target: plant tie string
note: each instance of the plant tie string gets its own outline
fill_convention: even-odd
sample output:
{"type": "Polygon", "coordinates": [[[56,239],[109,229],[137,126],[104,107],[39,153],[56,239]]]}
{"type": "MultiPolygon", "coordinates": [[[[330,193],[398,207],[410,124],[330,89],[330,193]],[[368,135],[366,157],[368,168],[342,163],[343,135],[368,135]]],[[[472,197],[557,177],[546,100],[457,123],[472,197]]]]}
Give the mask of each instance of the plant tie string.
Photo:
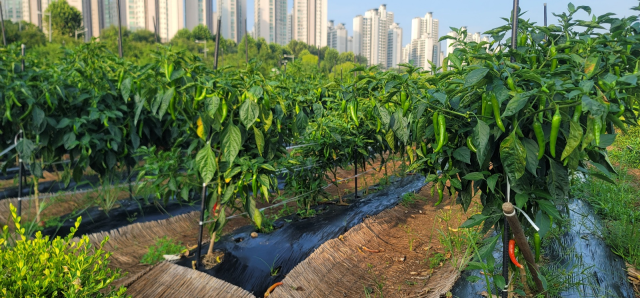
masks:
{"type": "MultiPolygon", "coordinates": [[[[539,228],[529,216],[523,210],[518,207],[514,205],[513,204],[514,210],[512,213],[508,214],[503,212],[504,215],[509,217],[517,215],[516,214],[516,210],[521,212],[520,213],[523,215],[536,231],[539,231],[539,228]]],[[[508,177],[507,180],[507,202],[510,202],[510,185],[508,177]]]]}

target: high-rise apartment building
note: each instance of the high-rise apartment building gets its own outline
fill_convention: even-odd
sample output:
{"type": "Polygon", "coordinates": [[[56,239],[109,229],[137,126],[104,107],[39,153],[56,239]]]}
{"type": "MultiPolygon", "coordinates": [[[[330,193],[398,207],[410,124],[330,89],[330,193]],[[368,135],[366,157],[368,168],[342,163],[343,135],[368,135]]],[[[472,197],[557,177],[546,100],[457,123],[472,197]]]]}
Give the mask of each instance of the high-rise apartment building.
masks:
{"type": "Polygon", "coordinates": [[[336,49],[339,53],[348,52],[348,38],[347,30],[344,23],[342,23],[335,26],[333,21],[329,21],[329,24],[327,30],[327,46],[331,48],[336,49]]]}
{"type": "Polygon", "coordinates": [[[246,0],[217,0],[217,12],[221,18],[221,36],[227,39],[231,39],[237,43],[247,34],[246,21],[247,16],[246,5],[246,0]]]}
{"type": "Polygon", "coordinates": [[[23,10],[22,0],[3,0],[2,3],[2,10],[3,16],[5,20],[9,20],[13,22],[18,22],[24,19],[22,14],[23,10]]]}
{"type": "Polygon", "coordinates": [[[289,13],[287,16],[286,29],[286,35],[284,45],[289,44],[293,38],[293,13],[289,13]]]}
{"type": "Polygon", "coordinates": [[[304,42],[310,45],[318,47],[323,47],[327,45],[327,0],[294,0],[293,11],[293,39],[304,42]]]}
{"type": "Polygon", "coordinates": [[[388,30],[388,39],[387,58],[387,62],[386,64],[388,68],[397,68],[398,64],[402,63],[403,50],[402,43],[402,29],[397,23],[393,23],[388,30]]]}
{"type": "Polygon", "coordinates": [[[408,59],[414,66],[421,67],[426,70],[431,70],[431,62],[436,66],[440,66],[441,57],[440,56],[441,51],[440,46],[438,29],[439,31],[439,21],[433,18],[432,12],[428,12],[424,18],[415,17],[412,21],[411,37],[412,37],[410,49],[407,49],[408,55],[405,59],[408,59]]]}
{"type": "Polygon", "coordinates": [[[384,68],[387,68],[388,56],[388,33],[389,28],[394,22],[394,18],[393,13],[386,10],[386,5],[382,4],[378,9],[372,9],[365,12],[364,16],[356,16],[354,19],[354,51],[359,51],[354,54],[359,54],[367,58],[369,65],[380,65],[384,68]]]}
{"type": "Polygon", "coordinates": [[[254,13],[255,20],[254,25],[254,33],[256,37],[261,37],[270,43],[276,43],[282,45],[286,44],[287,36],[287,0],[255,0],[254,13]]]}

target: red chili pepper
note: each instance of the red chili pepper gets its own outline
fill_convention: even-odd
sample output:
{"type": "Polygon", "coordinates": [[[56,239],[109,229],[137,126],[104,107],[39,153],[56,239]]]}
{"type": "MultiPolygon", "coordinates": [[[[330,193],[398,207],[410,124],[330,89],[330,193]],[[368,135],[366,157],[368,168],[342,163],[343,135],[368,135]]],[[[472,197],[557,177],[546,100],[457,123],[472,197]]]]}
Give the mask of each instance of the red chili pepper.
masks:
{"type": "Polygon", "coordinates": [[[523,268],[524,267],[520,264],[518,262],[515,256],[515,249],[516,245],[515,240],[513,240],[513,239],[509,241],[509,247],[508,251],[512,262],[513,262],[515,266],[519,268],[523,268]]]}
{"type": "Polygon", "coordinates": [[[218,201],[217,200],[212,209],[212,214],[213,212],[214,216],[217,209],[218,205],[218,201]]]}
{"type": "Polygon", "coordinates": [[[282,285],[284,283],[280,282],[278,282],[274,284],[270,287],[269,287],[264,296],[264,297],[268,297],[274,289],[278,286],[282,285]]]}

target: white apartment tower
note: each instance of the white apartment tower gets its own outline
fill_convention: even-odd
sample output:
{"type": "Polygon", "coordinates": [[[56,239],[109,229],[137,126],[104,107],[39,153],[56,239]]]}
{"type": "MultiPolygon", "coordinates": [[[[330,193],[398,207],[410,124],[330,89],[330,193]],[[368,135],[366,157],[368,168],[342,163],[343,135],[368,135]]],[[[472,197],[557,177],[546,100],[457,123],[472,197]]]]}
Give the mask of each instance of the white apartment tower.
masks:
{"type": "Polygon", "coordinates": [[[2,10],[3,16],[5,20],[9,20],[13,22],[18,22],[24,19],[22,14],[23,10],[22,0],[3,0],[2,3],[2,10]]]}
{"type": "Polygon", "coordinates": [[[344,23],[342,23],[335,26],[333,21],[329,21],[327,32],[327,46],[331,48],[336,49],[339,53],[348,52],[348,37],[347,30],[344,23]]]}
{"type": "Polygon", "coordinates": [[[440,55],[441,51],[439,41],[438,43],[439,36],[438,32],[439,28],[439,21],[433,18],[432,12],[428,12],[423,19],[418,17],[412,20],[411,39],[412,37],[410,49],[405,49],[408,55],[405,59],[407,59],[412,62],[414,66],[421,67],[426,70],[431,70],[431,63],[439,67],[441,59],[440,55]]]}
{"type": "Polygon", "coordinates": [[[382,4],[378,9],[372,9],[367,11],[364,16],[356,16],[354,19],[354,53],[366,57],[369,65],[380,65],[384,68],[387,68],[388,56],[388,40],[389,28],[394,22],[394,17],[393,13],[386,10],[386,5],[382,4]]]}
{"type": "Polygon", "coordinates": [[[293,38],[293,13],[289,13],[287,16],[286,29],[286,35],[284,44],[286,45],[290,43],[293,38]]]}
{"type": "Polygon", "coordinates": [[[217,11],[221,18],[221,36],[227,39],[230,39],[237,43],[247,34],[246,23],[247,13],[246,0],[217,0],[217,11]]]}
{"type": "Polygon", "coordinates": [[[270,43],[276,43],[282,45],[286,45],[287,33],[287,0],[255,0],[254,13],[255,22],[254,33],[256,37],[261,37],[270,43]]]}
{"type": "Polygon", "coordinates": [[[402,29],[397,23],[393,23],[388,30],[388,37],[387,60],[387,68],[397,68],[398,64],[402,63],[403,54],[402,39],[402,29]]]}
{"type": "Polygon", "coordinates": [[[307,43],[309,45],[319,47],[323,47],[327,45],[327,0],[294,0],[293,11],[293,39],[307,43]]]}

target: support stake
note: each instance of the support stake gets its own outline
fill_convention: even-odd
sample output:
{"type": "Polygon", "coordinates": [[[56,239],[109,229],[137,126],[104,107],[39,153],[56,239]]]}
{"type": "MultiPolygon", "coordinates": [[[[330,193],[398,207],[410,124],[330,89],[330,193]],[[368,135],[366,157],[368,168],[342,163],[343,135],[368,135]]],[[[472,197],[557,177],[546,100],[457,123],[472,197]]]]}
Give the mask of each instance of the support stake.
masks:
{"type": "Polygon", "coordinates": [[[539,269],[535,261],[534,255],[531,250],[524,234],[524,232],[516,215],[516,212],[512,203],[507,202],[502,205],[503,212],[507,221],[513,232],[515,241],[523,255],[525,259],[530,272],[535,283],[539,294],[544,290],[543,284],[538,275],[539,269]]]}
{"type": "Polygon", "coordinates": [[[5,33],[4,22],[2,7],[2,3],[0,1],[0,25],[2,32],[3,44],[6,48],[7,45],[5,33]]]}
{"type": "Polygon", "coordinates": [[[218,59],[219,47],[220,35],[221,19],[219,16],[217,21],[216,36],[215,46],[214,59],[214,64],[213,69],[216,70],[218,65],[218,59]]]}
{"type": "Polygon", "coordinates": [[[118,25],[118,30],[119,36],[118,43],[119,57],[122,58],[123,56],[122,40],[121,21],[121,5],[120,0],[115,0],[117,1],[117,5],[118,25]]]}

